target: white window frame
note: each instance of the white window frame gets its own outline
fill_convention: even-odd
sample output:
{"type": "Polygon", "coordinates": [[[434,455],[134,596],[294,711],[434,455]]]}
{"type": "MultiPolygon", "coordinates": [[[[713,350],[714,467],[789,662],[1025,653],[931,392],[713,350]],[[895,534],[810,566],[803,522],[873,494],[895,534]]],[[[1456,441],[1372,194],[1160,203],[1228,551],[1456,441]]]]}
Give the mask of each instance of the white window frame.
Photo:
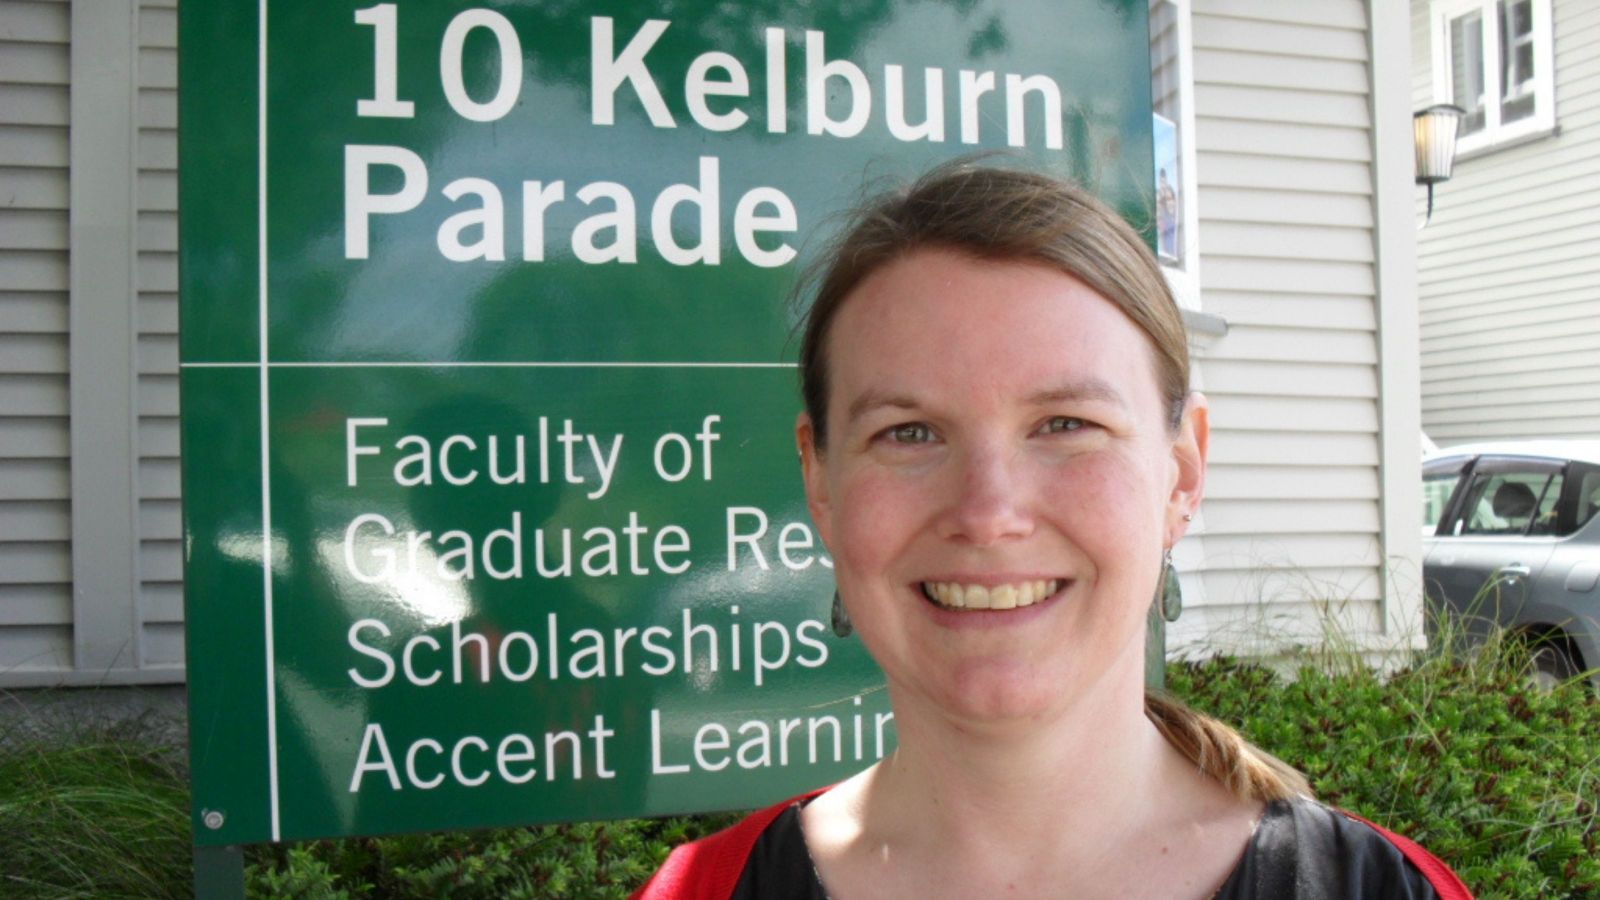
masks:
{"type": "Polygon", "coordinates": [[[1162,5],[1172,6],[1175,17],[1174,29],[1177,48],[1177,86],[1179,111],[1174,120],[1177,127],[1181,173],[1178,190],[1181,217],[1180,230],[1184,244],[1181,263],[1162,259],[1161,268],[1180,307],[1196,311],[1201,310],[1199,226],[1194,103],[1193,46],[1191,16],[1191,0],[1149,0],[1149,9],[1162,5]]]}
{"type": "Polygon", "coordinates": [[[1555,132],[1556,126],[1553,70],[1555,65],[1551,0],[1530,0],[1531,28],[1535,71],[1533,76],[1534,110],[1532,115],[1508,124],[1501,124],[1500,61],[1500,22],[1496,0],[1432,0],[1430,11],[1434,97],[1436,102],[1454,103],[1450,27],[1453,20],[1475,11],[1479,12],[1483,23],[1484,127],[1476,133],[1460,135],[1457,145],[1457,158],[1461,159],[1547,136],[1555,132]]]}

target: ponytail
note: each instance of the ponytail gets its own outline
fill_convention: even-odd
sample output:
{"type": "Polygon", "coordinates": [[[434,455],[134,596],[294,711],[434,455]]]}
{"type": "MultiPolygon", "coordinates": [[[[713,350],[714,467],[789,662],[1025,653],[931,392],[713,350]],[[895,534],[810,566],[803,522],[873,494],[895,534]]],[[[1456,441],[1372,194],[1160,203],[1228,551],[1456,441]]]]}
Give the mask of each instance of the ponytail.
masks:
{"type": "Polygon", "coordinates": [[[1301,772],[1251,744],[1234,729],[1216,719],[1190,709],[1174,699],[1148,691],[1145,700],[1145,713],[1169,744],[1194,763],[1200,771],[1214,778],[1240,799],[1268,802],[1312,795],[1310,784],[1301,772]]]}

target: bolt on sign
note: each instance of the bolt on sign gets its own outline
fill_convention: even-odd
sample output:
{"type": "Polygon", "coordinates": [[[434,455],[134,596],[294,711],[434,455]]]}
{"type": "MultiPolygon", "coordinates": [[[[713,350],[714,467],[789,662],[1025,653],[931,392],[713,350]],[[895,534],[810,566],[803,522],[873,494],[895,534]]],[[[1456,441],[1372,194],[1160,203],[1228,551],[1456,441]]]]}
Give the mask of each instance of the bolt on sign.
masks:
{"type": "Polygon", "coordinates": [[[747,808],[848,775],[893,748],[894,726],[879,674],[856,639],[835,637],[829,625],[832,563],[805,512],[792,436],[797,400],[791,291],[798,270],[864,188],[979,149],[1080,179],[1140,223],[1153,205],[1145,2],[683,2],[658,15],[639,3],[264,2],[184,5],[181,11],[182,423],[194,820],[198,843],[217,844],[747,808]]]}

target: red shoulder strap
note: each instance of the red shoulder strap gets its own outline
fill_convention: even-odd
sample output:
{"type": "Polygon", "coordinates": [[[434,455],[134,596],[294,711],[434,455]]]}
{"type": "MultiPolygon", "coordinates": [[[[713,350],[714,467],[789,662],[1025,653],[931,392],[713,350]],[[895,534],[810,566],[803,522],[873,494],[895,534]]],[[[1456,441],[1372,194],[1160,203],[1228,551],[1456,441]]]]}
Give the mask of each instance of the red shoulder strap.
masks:
{"type": "Polygon", "coordinates": [[[737,885],[751,851],[763,831],[791,805],[808,800],[826,791],[826,787],[802,794],[756,812],[728,829],[676,848],[649,881],[632,895],[631,900],[727,900],[737,885]]]}
{"type": "Polygon", "coordinates": [[[1473,900],[1473,895],[1457,875],[1444,863],[1420,845],[1410,839],[1395,833],[1359,815],[1340,809],[1341,813],[1374,829],[1398,848],[1402,853],[1430,882],[1442,900],[1473,900]]]}

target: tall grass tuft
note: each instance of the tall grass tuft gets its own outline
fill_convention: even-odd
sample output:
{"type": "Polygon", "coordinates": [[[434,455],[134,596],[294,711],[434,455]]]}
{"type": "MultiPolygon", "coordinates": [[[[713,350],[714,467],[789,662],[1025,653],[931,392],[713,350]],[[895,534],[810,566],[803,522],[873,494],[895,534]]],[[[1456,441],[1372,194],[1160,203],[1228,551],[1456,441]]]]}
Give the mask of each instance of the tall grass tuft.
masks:
{"type": "Polygon", "coordinates": [[[145,736],[136,726],[89,727],[71,736],[22,735],[19,728],[0,737],[0,896],[51,898],[173,898],[190,896],[191,872],[188,778],[179,752],[145,736]]]}

